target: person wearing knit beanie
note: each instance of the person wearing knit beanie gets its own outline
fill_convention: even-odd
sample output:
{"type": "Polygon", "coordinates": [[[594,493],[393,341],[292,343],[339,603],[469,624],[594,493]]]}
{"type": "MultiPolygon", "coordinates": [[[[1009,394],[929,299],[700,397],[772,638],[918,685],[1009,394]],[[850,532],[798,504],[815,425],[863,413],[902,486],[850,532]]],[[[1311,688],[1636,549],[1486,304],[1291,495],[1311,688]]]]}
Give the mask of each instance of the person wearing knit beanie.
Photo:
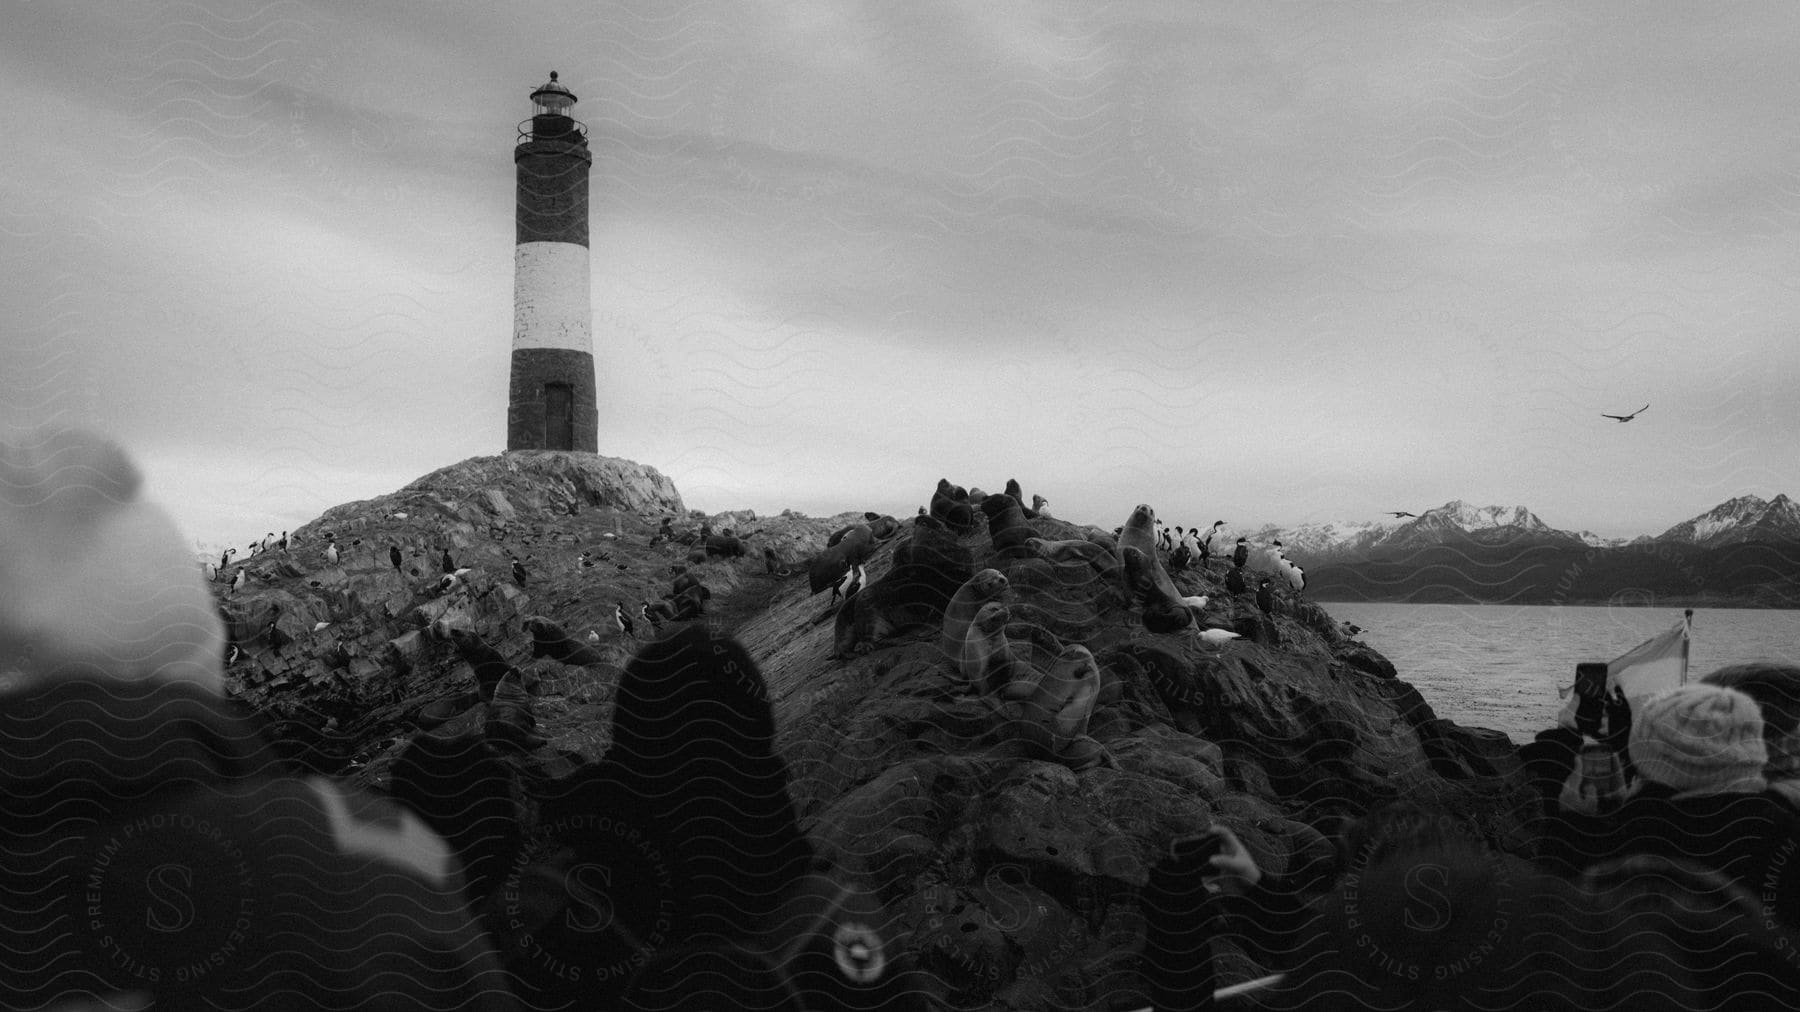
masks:
{"type": "Polygon", "coordinates": [[[47,1008],[100,998],[108,1008],[310,1009],[320,1007],[510,1011],[516,1007],[501,966],[465,904],[460,870],[446,844],[416,818],[377,796],[319,777],[298,777],[276,757],[260,725],[226,692],[220,656],[224,628],[205,583],[168,514],[139,498],[141,475],[120,447],[88,432],[41,430],[0,442],[0,912],[0,1008],[47,1008]]]}
{"type": "Polygon", "coordinates": [[[1633,722],[1629,740],[1630,755],[1640,777],[1683,794],[1755,793],[1767,789],[1764,770],[1767,759],[1760,708],[1750,696],[1735,690],[1697,682],[1658,693],[1641,704],[1633,722]]]}
{"type": "Polygon", "coordinates": [[[116,680],[159,678],[194,682],[216,694],[224,692],[220,662],[224,629],[196,563],[185,550],[175,524],[162,509],[139,498],[143,478],[121,448],[92,433],[75,430],[37,430],[0,443],[0,691],[80,675],[116,680]]]}
{"type": "Polygon", "coordinates": [[[1703,682],[1741,691],[1756,700],[1764,721],[1764,737],[1769,757],[1765,772],[1770,789],[1791,805],[1800,807],[1800,666],[1766,661],[1733,665],[1721,668],[1705,676],[1703,682]]]}

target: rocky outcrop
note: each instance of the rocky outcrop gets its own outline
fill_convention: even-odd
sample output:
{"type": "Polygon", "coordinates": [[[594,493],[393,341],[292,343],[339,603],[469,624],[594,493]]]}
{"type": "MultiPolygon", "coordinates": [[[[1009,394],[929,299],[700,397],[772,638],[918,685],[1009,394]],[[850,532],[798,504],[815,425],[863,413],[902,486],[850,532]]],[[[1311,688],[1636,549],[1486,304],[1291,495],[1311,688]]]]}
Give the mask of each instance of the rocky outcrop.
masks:
{"type": "Polygon", "coordinates": [[[471,520],[480,515],[508,521],[521,514],[555,514],[587,508],[605,508],[642,514],[686,512],[673,482],[654,468],[630,461],[591,454],[553,451],[513,451],[498,456],[473,458],[431,473],[412,482],[396,494],[400,503],[426,495],[471,520]]]}
{"type": "MultiPolygon", "coordinates": [[[[1172,574],[1182,595],[1209,595],[1197,626],[1238,629],[1245,637],[1214,648],[1191,632],[1148,633],[1113,568],[995,549],[985,523],[929,551],[910,547],[915,521],[876,541],[864,567],[871,587],[894,569],[896,551],[911,559],[956,557],[1007,576],[1008,634],[1037,655],[1061,643],[1085,646],[1099,671],[1098,701],[1084,730],[1096,747],[1045,756],[1020,737],[1019,726],[944,664],[935,628],[890,630],[837,661],[829,594],[812,594],[805,563],[860,515],[687,515],[668,480],[645,467],[576,454],[511,453],[436,471],[389,496],[335,508],[299,531],[293,548],[231,566],[216,585],[242,653],[228,677],[320,765],[379,784],[390,759],[419,728],[480,728],[484,708],[469,650],[471,634],[525,676],[546,763],[602,755],[617,675],[636,644],[613,627],[612,606],[662,598],[678,565],[712,590],[707,620],[729,624],[757,660],[770,686],[798,811],[825,856],[875,886],[898,911],[939,999],[958,1008],[1103,1007],[1139,986],[1130,962],[1143,941],[1137,894],[1169,840],[1217,821],[1233,827],[1265,868],[1278,872],[1329,847],[1326,831],[1376,800],[1406,796],[1463,815],[1500,845],[1518,848],[1531,801],[1505,737],[1444,722],[1377,652],[1346,638],[1324,609],[1282,593],[1272,616],[1223,590],[1223,569],[1172,574]],[[529,617],[545,616],[583,646],[580,666],[533,655],[529,617]],[[700,524],[742,540],[746,555],[706,555],[700,524]],[[443,550],[466,573],[444,586],[443,550]],[[252,576],[242,592],[223,589],[241,566],[252,576]],[[341,548],[336,565],[323,558],[327,530],[341,548]],[[656,535],[667,516],[676,540],[656,535]]],[[[1045,540],[1107,538],[1098,530],[1043,517],[1026,521],[1045,540]]],[[[1228,981],[1260,969],[1229,951],[1221,968],[1228,981]]]]}
{"type": "MultiPolygon", "coordinates": [[[[597,756],[604,745],[604,707],[613,679],[634,645],[617,631],[610,616],[616,600],[632,609],[669,591],[669,566],[686,564],[688,547],[680,543],[650,544],[662,517],[679,518],[679,529],[692,535],[697,529],[672,482],[653,468],[590,454],[526,451],[468,460],[430,473],[388,496],[336,506],[294,532],[289,550],[259,554],[228,566],[213,586],[237,649],[226,675],[235,692],[269,717],[286,747],[309,764],[377,781],[408,733],[425,724],[473,719],[466,711],[480,709],[472,666],[445,634],[453,628],[478,636],[539,689],[541,720],[561,733],[565,747],[597,756]],[[525,620],[536,613],[550,616],[584,642],[595,632],[609,663],[580,670],[533,657],[525,620]],[[444,553],[462,573],[445,586],[444,553]],[[228,590],[239,569],[247,572],[243,590],[228,590]],[[512,573],[515,558],[526,571],[523,584],[512,573]]],[[[780,540],[790,547],[827,531],[833,520],[784,520],[797,530],[780,540]]],[[[726,590],[735,578],[705,574],[726,590]]]]}
{"type": "MultiPolygon", "coordinates": [[[[1147,633],[1115,582],[1085,565],[1002,555],[981,530],[960,539],[976,562],[1008,576],[1010,610],[1063,643],[1082,643],[1096,655],[1105,689],[1087,730],[1111,760],[1086,766],[1029,757],[987,701],[966,695],[931,636],[905,636],[845,662],[832,661],[831,628],[814,622],[822,600],[790,585],[739,632],[771,682],[800,812],[828,856],[873,882],[903,913],[945,1003],[970,1008],[1100,1007],[1135,985],[1128,965],[1142,937],[1136,898],[1151,865],[1172,839],[1220,820],[1235,830],[1265,868],[1278,872],[1329,845],[1322,831],[1377,801],[1401,797],[1437,805],[1466,818],[1502,846],[1522,847],[1529,804],[1509,742],[1500,733],[1463,729],[1443,719],[1374,650],[1343,638],[1322,608],[1285,597],[1273,618],[1223,591],[1223,569],[1175,576],[1183,595],[1209,594],[1201,625],[1250,630],[1252,635],[1215,650],[1190,633],[1147,633]]],[[[1046,518],[1029,522],[1046,539],[1084,538],[1087,530],[1046,518]]],[[[880,547],[866,566],[871,582],[881,579],[904,537],[880,547]]]]}

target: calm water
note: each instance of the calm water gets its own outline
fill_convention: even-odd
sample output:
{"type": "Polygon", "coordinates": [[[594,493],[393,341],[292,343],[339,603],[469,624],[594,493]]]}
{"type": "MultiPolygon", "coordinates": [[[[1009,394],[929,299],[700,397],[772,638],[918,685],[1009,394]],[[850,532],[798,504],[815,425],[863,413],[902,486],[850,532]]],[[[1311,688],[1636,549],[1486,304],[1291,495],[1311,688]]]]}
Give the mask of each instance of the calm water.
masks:
{"type": "MultiPolygon", "coordinates": [[[[1521,744],[1552,723],[1561,706],[1556,689],[1572,682],[1576,662],[1611,660],[1674,624],[1682,616],[1679,608],[1424,605],[1321,602],[1333,617],[1364,627],[1359,637],[1394,662],[1401,677],[1416,686],[1438,714],[1464,725],[1499,729],[1521,744]]],[[[1724,665],[1759,660],[1800,663],[1800,610],[1696,609],[1691,626],[1690,681],[1724,665]]]]}

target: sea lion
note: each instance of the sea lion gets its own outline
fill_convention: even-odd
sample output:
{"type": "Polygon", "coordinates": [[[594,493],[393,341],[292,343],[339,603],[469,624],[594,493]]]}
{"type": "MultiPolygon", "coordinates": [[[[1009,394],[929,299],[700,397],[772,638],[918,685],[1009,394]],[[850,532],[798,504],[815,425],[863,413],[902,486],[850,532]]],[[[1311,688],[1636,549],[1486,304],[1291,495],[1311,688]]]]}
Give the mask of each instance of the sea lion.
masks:
{"type": "Polygon", "coordinates": [[[1156,551],[1156,520],[1154,510],[1146,504],[1140,504],[1134,510],[1130,518],[1120,531],[1117,542],[1119,557],[1122,564],[1125,560],[1124,551],[1129,547],[1141,551],[1148,562],[1148,575],[1162,595],[1168,599],[1178,601],[1181,596],[1159,561],[1156,551]]]}
{"type": "Polygon", "coordinates": [[[1143,603],[1142,621],[1147,630],[1156,634],[1180,631],[1192,625],[1195,613],[1184,605],[1179,594],[1166,594],[1154,579],[1157,572],[1154,561],[1134,546],[1125,546],[1119,551],[1123,561],[1123,580],[1128,600],[1143,603]]]}
{"type": "Polygon", "coordinates": [[[743,541],[738,537],[726,534],[707,537],[704,544],[704,554],[708,557],[741,558],[747,554],[743,541]]]}
{"type": "Polygon", "coordinates": [[[1120,563],[1113,547],[1085,539],[1049,540],[1035,537],[1027,539],[1026,544],[1040,556],[1056,564],[1084,562],[1093,567],[1102,575],[1109,576],[1119,570],[1120,563]]]}
{"type": "Polygon", "coordinates": [[[1078,770],[1102,763],[1116,765],[1104,747],[1087,735],[1087,728],[1101,691],[1101,678],[1095,658],[1084,646],[1070,645],[1029,682],[1020,686],[997,707],[1009,731],[1025,746],[1027,755],[1041,759],[1062,762],[1078,770]]]}
{"type": "Polygon", "coordinates": [[[941,526],[927,524],[916,524],[910,537],[896,546],[891,559],[893,568],[920,567],[935,571],[946,586],[944,597],[945,604],[963,582],[976,572],[972,551],[961,543],[954,533],[941,526]]]}
{"type": "Polygon", "coordinates": [[[1032,506],[1026,506],[1021,486],[1016,479],[1009,479],[1005,486],[1004,493],[1019,503],[1023,516],[1027,519],[1037,519],[1040,514],[1036,507],[1037,502],[1043,501],[1041,496],[1034,496],[1032,506]]]}
{"type": "Polygon", "coordinates": [[[664,596],[673,597],[678,597],[684,592],[692,588],[698,588],[702,593],[702,599],[709,599],[711,595],[698,578],[684,569],[675,578],[672,583],[671,593],[664,596]]]}
{"type": "Polygon", "coordinates": [[[525,621],[524,626],[533,635],[532,658],[548,657],[566,665],[586,666],[604,663],[604,658],[590,646],[577,640],[556,623],[542,616],[532,616],[525,621]]]}
{"type": "Polygon", "coordinates": [[[513,668],[495,685],[484,721],[484,736],[489,744],[504,750],[510,748],[528,752],[544,745],[548,741],[535,733],[536,721],[521,673],[513,668]]]}
{"type": "Polygon", "coordinates": [[[815,594],[835,585],[847,571],[868,561],[874,552],[875,540],[872,530],[868,524],[857,524],[838,530],[828,541],[826,550],[812,560],[808,565],[810,593],[815,594]]]}
{"type": "Polygon", "coordinates": [[[1025,699],[1028,714],[1037,722],[1037,728],[1032,735],[1045,750],[1053,754],[1061,753],[1076,737],[1085,734],[1099,693],[1100,678],[1096,660],[1090,651],[1079,645],[1070,645],[1064,648],[1060,656],[1041,673],[1030,696],[1025,699]]]}
{"type": "Polygon", "coordinates": [[[704,615],[704,602],[710,598],[710,592],[703,585],[695,584],[685,588],[673,596],[674,621],[685,621],[704,615]]]}
{"type": "Polygon", "coordinates": [[[871,519],[869,525],[871,532],[876,540],[885,540],[891,537],[900,530],[900,523],[896,518],[890,515],[882,515],[871,519]]]}
{"type": "Polygon", "coordinates": [[[969,493],[960,487],[951,485],[947,479],[941,479],[932,497],[929,515],[939,520],[957,534],[967,534],[976,529],[969,493]]]}
{"type": "Polygon", "coordinates": [[[981,506],[982,511],[987,518],[990,536],[996,550],[1003,558],[1028,553],[1026,542],[1035,534],[1027,524],[1018,500],[1010,495],[995,493],[986,497],[981,506]]]}
{"type": "Polygon", "coordinates": [[[1010,584],[1004,575],[993,569],[984,569],[964,583],[955,593],[946,609],[939,639],[939,651],[946,664],[954,666],[958,664],[965,636],[978,611],[986,604],[997,599],[1007,591],[1010,584]]]}
{"type": "Polygon", "coordinates": [[[912,536],[893,550],[892,565],[886,574],[869,584],[837,610],[833,657],[844,658],[855,652],[866,652],[876,641],[913,628],[940,629],[949,602],[960,587],[975,571],[970,551],[947,532],[916,528],[912,536]]]}
{"type": "MultiPolygon", "coordinates": [[[[920,615],[907,613],[904,588],[894,579],[894,570],[882,578],[860,588],[844,600],[835,613],[832,658],[844,659],[855,653],[866,653],[879,643],[909,629],[925,625],[927,621],[920,615]]],[[[941,608],[936,617],[941,620],[941,608]]]]}
{"type": "Polygon", "coordinates": [[[765,568],[765,573],[771,575],[776,574],[780,567],[779,559],[773,547],[765,545],[762,552],[765,568]]]}
{"type": "Polygon", "coordinates": [[[868,534],[872,539],[873,535],[871,525],[864,523],[859,523],[846,526],[835,531],[828,537],[826,544],[827,548],[835,547],[846,538],[854,534],[868,534]]]}
{"type": "Polygon", "coordinates": [[[872,527],[867,524],[858,524],[850,528],[838,542],[836,546],[842,551],[845,561],[850,565],[859,565],[867,561],[874,551],[876,539],[872,527]]]}
{"type": "Polygon", "coordinates": [[[1011,614],[1006,605],[997,601],[990,601],[982,605],[966,628],[957,656],[957,670],[975,693],[1005,699],[1009,693],[1023,696],[1032,682],[1032,672],[1022,655],[1010,642],[1005,631],[1011,614]]]}
{"type": "Polygon", "coordinates": [[[482,700],[486,701],[492,698],[495,686],[513,669],[498,652],[473,632],[457,628],[450,628],[449,636],[460,656],[472,666],[482,700]]]}

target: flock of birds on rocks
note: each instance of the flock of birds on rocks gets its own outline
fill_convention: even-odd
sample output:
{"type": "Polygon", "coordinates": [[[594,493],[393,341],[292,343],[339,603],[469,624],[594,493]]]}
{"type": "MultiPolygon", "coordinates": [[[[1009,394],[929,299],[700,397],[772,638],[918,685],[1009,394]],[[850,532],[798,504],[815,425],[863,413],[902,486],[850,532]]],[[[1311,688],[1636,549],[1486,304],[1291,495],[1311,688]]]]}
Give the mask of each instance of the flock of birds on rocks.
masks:
{"type": "MultiPolygon", "coordinates": [[[[1176,594],[1168,575],[1195,568],[1207,573],[1215,556],[1215,540],[1226,522],[1219,519],[1206,528],[1168,524],[1142,505],[1131,521],[1114,529],[1110,538],[1090,526],[1092,539],[1120,561],[1129,588],[1146,603],[1146,625],[1154,631],[1189,628],[1202,641],[1218,649],[1243,635],[1231,629],[1200,627],[1207,596],[1176,594]]],[[[901,524],[891,516],[867,513],[864,522],[834,532],[821,552],[800,564],[811,572],[814,594],[829,589],[831,597],[822,622],[840,613],[870,585],[865,563],[875,543],[898,532],[901,524]]],[[[640,599],[634,608],[618,597],[611,611],[612,626],[621,640],[636,642],[641,635],[659,636],[665,625],[701,616],[713,593],[683,565],[671,565],[671,588],[656,600],[640,599]]],[[[929,507],[920,506],[916,525],[966,534],[980,524],[974,509],[996,518],[1006,500],[1018,505],[1018,518],[1049,517],[1049,502],[1043,495],[1031,495],[1029,508],[1017,480],[1008,480],[1004,492],[992,495],[941,481],[929,507]]],[[[1298,596],[1307,587],[1305,569],[1289,558],[1280,539],[1255,547],[1241,536],[1227,555],[1226,589],[1234,595],[1252,590],[1246,577],[1252,552],[1298,596]]],[[[728,529],[715,533],[708,522],[677,531],[672,517],[664,517],[649,541],[652,546],[665,542],[688,547],[690,561],[747,556],[746,538],[728,529]]],[[[356,536],[342,543],[334,530],[320,531],[322,561],[333,567],[366,550],[373,564],[379,559],[380,546],[356,536]]],[[[441,573],[428,590],[441,597],[467,585],[473,567],[459,565],[448,547],[439,548],[441,573]]],[[[286,530],[249,542],[244,560],[269,553],[290,554],[300,539],[286,530]]],[[[571,559],[578,572],[612,561],[610,550],[588,548],[571,559]]],[[[1275,604],[1271,579],[1262,576],[1254,589],[1256,605],[1266,615],[1274,614],[1275,604]]],[[[217,561],[202,564],[208,579],[217,582],[239,554],[236,548],[226,548],[217,561]]],[[[522,588],[533,580],[526,559],[507,551],[511,579],[522,588]]],[[[770,547],[762,549],[766,575],[783,578],[792,572],[770,547]]],[[[403,575],[407,558],[398,543],[388,543],[386,562],[403,575]]],[[[249,579],[249,567],[241,564],[230,578],[228,595],[243,590],[249,579]]],[[[1349,638],[1363,631],[1350,623],[1338,623],[1338,633],[1349,638]]],[[[406,520],[406,511],[383,513],[383,520],[406,520]]],[[[585,637],[591,645],[603,640],[598,630],[590,629],[585,637]]],[[[602,539],[617,540],[617,533],[602,533],[602,539]]],[[[230,660],[236,660],[237,646],[230,645],[230,660]]],[[[1414,514],[1394,510],[1396,518],[1414,514]]]]}
{"type": "MultiPolygon", "coordinates": [[[[682,563],[670,565],[671,585],[658,601],[642,600],[634,610],[616,600],[612,619],[621,637],[634,642],[646,626],[654,636],[666,624],[700,617],[713,592],[682,563]]],[[[276,573],[289,577],[304,574],[297,532],[281,531],[249,542],[243,556],[236,547],[225,548],[215,562],[209,558],[200,564],[208,582],[226,581],[226,596],[243,591],[252,579],[250,560],[279,554],[276,573]]],[[[400,540],[351,536],[353,531],[366,527],[372,517],[346,520],[340,530],[322,529],[309,536],[320,560],[331,568],[350,564],[353,560],[375,568],[384,562],[406,581],[409,561],[400,540]]],[[[745,555],[744,541],[727,530],[715,535],[708,523],[702,521],[696,529],[677,531],[667,516],[649,544],[665,542],[688,546],[687,562],[720,556],[739,557],[745,555]]],[[[415,568],[411,570],[413,590],[439,598],[470,587],[474,566],[460,565],[450,547],[437,547],[439,573],[428,577],[415,568]]],[[[603,545],[571,554],[570,563],[578,574],[612,562],[613,552],[603,545]]],[[[276,624],[282,612],[277,602],[253,638],[266,637],[272,649],[278,651],[292,640],[276,624]]],[[[530,558],[506,549],[506,567],[513,582],[523,589],[534,582],[530,558]]],[[[237,641],[228,635],[225,660],[228,668],[244,656],[237,641]]],[[[403,510],[381,513],[382,521],[405,521],[411,515],[403,510]]],[[[441,621],[426,630],[437,638],[448,638],[450,630],[437,628],[441,621]]],[[[223,600],[219,607],[230,631],[234,620],[223,600]]],[[[602,542],[618,542],[619,533],[601,532],[602,542]]],[[[586,639],[591,644],[601,641],[598,630],[589,630],[586,639]]],[[[498,540],[506,535],[498,526],[489,532],[498,540]]],[[[617,562],[615,568],[624,573],[633,567],[617,562]]],[[[329,626],[330,622],[316,623],[314,633],[329,626]]],[[[482,685],[484,697],[493,687],[482,685]]]]}

